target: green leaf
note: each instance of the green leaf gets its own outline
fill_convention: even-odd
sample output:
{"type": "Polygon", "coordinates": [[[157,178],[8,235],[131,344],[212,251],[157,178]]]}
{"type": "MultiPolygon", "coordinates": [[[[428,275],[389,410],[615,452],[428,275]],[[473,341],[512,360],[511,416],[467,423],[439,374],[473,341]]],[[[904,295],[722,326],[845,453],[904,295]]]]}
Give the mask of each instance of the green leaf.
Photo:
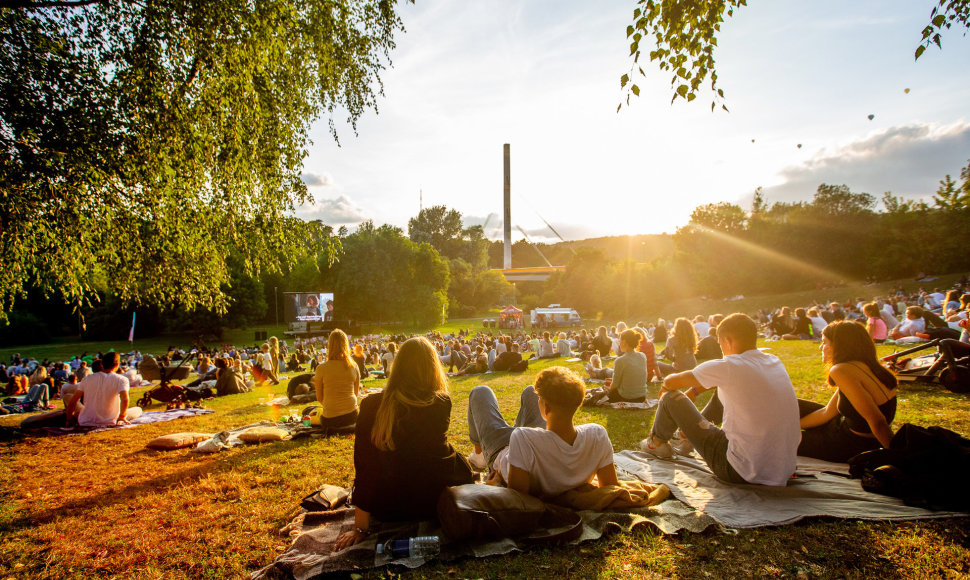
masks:
{"type": "Polygon", "coordinates": [[[632,93],[636,96],[640,96],[640,91],[639,87],[635,84],[633,84],[631,88],[632,93]]]}
{"type": "Polygon", "coordinates": [[[630,24],[627,28],[626,36],[629,38],[629,37],[633,35],[635,28],[631,25],[630,24]]]}
{"type": "Polygon", "coordinates": [[[676,91],[678,95],[682,97],[686,97],[687,93],[688,93],[689,89],[688,85],[684,84],[681,84],[681,85],[677,87],[676,91]]]}
{"type": "Polygon", "coordinates": [[[945,22],[945,16],[941,14],[936,15],[932,20],[932,24],[937,27],[941,27],[945,22]]]}
{"type": "Polygon", "coordinates": [[[621,76],[621,88],[625,87],[627,83],[630,81],[628,73],[621,76]]]}
{"type": "Polygon", "coordinates": [[[925,52],[926,47],[922,45],[916,49],[915,54],[915,59],[919,59],[921,55],[925,52]]]}

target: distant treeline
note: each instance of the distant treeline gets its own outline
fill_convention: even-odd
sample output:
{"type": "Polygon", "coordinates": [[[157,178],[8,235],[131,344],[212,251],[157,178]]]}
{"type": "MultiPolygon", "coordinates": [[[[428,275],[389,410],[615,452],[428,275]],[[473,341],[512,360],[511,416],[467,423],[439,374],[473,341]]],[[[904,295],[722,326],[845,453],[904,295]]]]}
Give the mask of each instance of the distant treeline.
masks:
{"type": "Polygon", "coordinates": [[[513,246],[513,267],[547,265],[566,265],[546,282],[518,283],[514,288],[492,269],[502,267],[502,244],[485,240],[481,226],[463,228],[458,211],[441,206],[424,209],[410,221],[407,234],[398,227],[364,222],[353,232],[310,222],[319,236],[316,250],[296,261],[286,272],[252,279],[241,266],[230,268],[229,280],[217,281],[231,298],[228,311],[164,312],[147,304],[134,308],[105,293],[98,303],[75,310],[59,297],[32,290],[16,304],[7,327],[0,329],[0,344],[42,343],[55,336],[81,335],[89,339],[113,339],[127,335],[133,311],[137,311],[137,333],[141,338],[167,331],[186,331],[212,338],[224,327],[240,328],[276,322],[278,298],[288,291],[334,291],[337,317],[356,321],[434,326],[444,316],[471,316],[513,300],[524,309],[556,302],[575,308],[587,319],[601,315],[616,319],[653,311],[674,300],[696,296],[718,298],[777,293],[842,285],[849,281],[885,280],[970,270],[970,165],[961,171],[959,184],[946,176],[930,203],[905,201],[889,193],[882,195],[880,209],[874,195],[852,192],[848,186],[819,185],[811,202],[769,203],[759,188],[749,209],[725,202],[696,207],[688,224],[672,235],[618,236],[531,246],[521,240],[513,246]]]}

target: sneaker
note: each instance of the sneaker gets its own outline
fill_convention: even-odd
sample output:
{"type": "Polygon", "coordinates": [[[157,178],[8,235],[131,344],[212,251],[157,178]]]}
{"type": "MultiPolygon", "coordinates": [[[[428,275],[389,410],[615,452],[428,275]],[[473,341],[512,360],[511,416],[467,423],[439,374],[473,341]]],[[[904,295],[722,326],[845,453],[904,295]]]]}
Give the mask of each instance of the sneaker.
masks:
{"type": "Polygon", "coordinates": [[[483,454],[484,453],[474,452],[468,456],[468,460],[470,464],[475,470],[480,471],[484,471],[488,468],[483,454]]]}
{"type": "Polygon", "coordinates": [[[653,443],[652,437],[649,437],[641,441],[640,448],[642,452],[659,459],[672,459],[674,456],[673,449],[670,444],[671,443],[666,442],[656,446],[653,443]]]}
{"type": "Polygon", "coordinates": [[[689,440],[685,438],[680,439],[675,439],[670,442],[670,445],[674,452],[682,456],[691,456],[695,448],[689,440]]]}

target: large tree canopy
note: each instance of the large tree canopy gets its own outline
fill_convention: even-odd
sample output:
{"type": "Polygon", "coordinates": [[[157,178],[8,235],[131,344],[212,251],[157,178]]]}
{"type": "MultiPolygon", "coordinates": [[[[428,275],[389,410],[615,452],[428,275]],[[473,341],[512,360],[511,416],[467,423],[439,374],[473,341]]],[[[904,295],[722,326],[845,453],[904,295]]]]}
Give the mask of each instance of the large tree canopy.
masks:
{"type": "MultiPolygon", "coordinates": [[[[714,53],[721,24],[739,8],[747,5],[747,0],[637,0],[632,21],[626,32],[630,41],[631,71],[621,76],[621,87],[628,90],[626,101],[629,105],[630,94],[639,97],[640,87],[631,80],[637,76],[646,77],[641,61],[641,41],[652,47],[648,54],[651,62],[655,61],[658,68],[671,74],[672,103],[679,97],[691,102],[696,98],[703,85],[708,83],[714,96],[711,105],[712,110],[720,103],[725,110],[723,89],[718,88],[714,53]]],[[[970,0],[938,0],[938,5],[931,11],[930,20],[922,31],[921,40],[914,51],[917,60],[931,43],[942,48],[941,33],[953,27],[970,29],[970,0]]]]}
{"type": "Polygon", "coordinates": [[[304,223],[287,216],[296,204],[310,199],[300,177],[311,122],[326,113],[335,138],[334,116],[346,114],[351,126],[369,108],[374,108],[395,33],[402,29],[392,0],[127,0],[24,2],[0,10],[0,254],[0,318],[29,285],[78,303],[102,289],[128,302],[224,310],[228,298],[220,284],[229,279],[226,258],[231,247],[250,275],[273,269],[306,246],[322,242],[304,223]]]}

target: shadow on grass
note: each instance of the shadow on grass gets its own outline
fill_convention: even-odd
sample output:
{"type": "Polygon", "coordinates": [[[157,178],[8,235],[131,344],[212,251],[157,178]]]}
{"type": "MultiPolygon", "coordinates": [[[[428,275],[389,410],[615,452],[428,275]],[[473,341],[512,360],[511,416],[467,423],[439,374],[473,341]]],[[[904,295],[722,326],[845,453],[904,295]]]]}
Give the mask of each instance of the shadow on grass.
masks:
{"type": "MultiPolygon", "coordinates": [[[[68,514],[107,507],[119,504],[138,503],[145,496],[177,485],[182,486],[198,482],[201,478],[235,470],[239,464],[254,462],[287,452],[294,447],[309,443],[310,438],[270,443],[256,444],[228,457],[231,461],[208,461],[200,464],[197,457],[185,453],[173,457],[171,463],[192,463],[182,470],[127,485],[119,489],[113,489],[107,494],[104,489],[95,490],[94,494],[83,499],[71,501],[57,507],[32,513],[28,516],[16,518],[0,523],[0,534],[12,533],[23,529],[41,526],[52,522],[68,514]]],[[[152,454],[164,455],[166,453],[149,450],[140,450],[126,455],[127,458],[143,457],[147,459],[153,459],[152,454]]],[[[294,497],[294,504],[300,499],[294,497]]]]}

